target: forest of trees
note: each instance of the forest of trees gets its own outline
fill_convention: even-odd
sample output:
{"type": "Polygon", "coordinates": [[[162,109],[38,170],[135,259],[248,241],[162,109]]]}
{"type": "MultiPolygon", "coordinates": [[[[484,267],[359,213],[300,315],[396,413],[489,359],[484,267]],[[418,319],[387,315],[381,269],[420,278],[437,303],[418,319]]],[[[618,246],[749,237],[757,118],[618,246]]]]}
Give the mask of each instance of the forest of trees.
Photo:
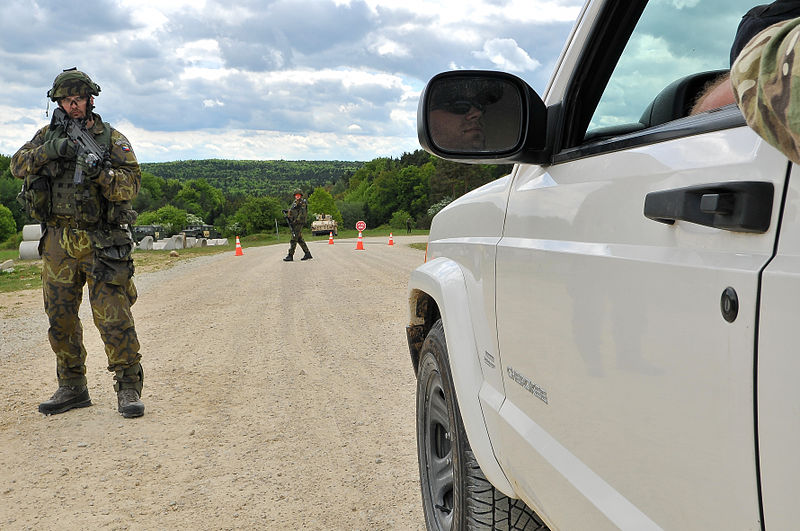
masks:
{"type": "Polygon", "coordinates": [[[363,166],[364,162],[336,161],[296,161],[274,160],[261,161],[249,160],[230,160],[212,159],[210,160],[193,160],[158,163],[141,163],[141,169],[167,180],[174,179],[181,181],[196,179],[203,179],[226,194],[242,194],[258,196],[270,195],[277,196],[284,192],[286,188],[311,188],[333,182],[363,166]]]}
{"type": "MultiPolygon", "coordinates": [[[[433,215],[450,201],[509,172],[510,165],[465,165],[439,159],[421,150],[395,158],[378,158],[368,162],[324,161],[260,161],[200,160],[142,164],[142,180],[140,192],[134,203],[140,225],[159,224],[176,233],[189,224],[202,223],[212,224],[225,235],[245,235],[274,230],[276,220],[283,225],[282,209],[288,208],[294,189],[300,188],[309,200],[309,224],[315,214],[331,214],[343,228],[353,228],[357,220],[365,220],[370,228],[388,224],[395,228],[405,228],[407,219],[411,219],[415,228],[428,228],[433,215]]],[[[0,154],[0,242],[17,239],[24,224],[31,223],[16,200],[22,182],[12,177],[8,169],[10,158],[0,154]]]]}

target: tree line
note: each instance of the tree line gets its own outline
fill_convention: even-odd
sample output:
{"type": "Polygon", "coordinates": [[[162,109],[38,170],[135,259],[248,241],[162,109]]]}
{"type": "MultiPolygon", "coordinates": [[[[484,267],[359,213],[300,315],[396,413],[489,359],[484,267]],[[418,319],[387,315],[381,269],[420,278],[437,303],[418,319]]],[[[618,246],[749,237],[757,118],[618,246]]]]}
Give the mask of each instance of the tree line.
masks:
{"type": "MultiPolygon", "coordinates": [[[[227,236],[251,234],[274,231],[276,223],[284,225],[282,210],[288,208],[295,190],[299,188],[309,200],[309,225],[315,214],[331,214],[342,228],[354,228],[356,221],[365,220],[370,228],[386,225],[399,229],[409,225],[423,229],[429,228],[433,215],[454,199],[509,172],[511,165],[469,165],[450,162],[433,156],[421,149],[395,158],[384,157],[365,162],[331,161],[260,161],[206,160],[143,163],[141,187],[133,207],[139,214],[137,225],[163,225],[168,232],[175,233],[192,224],[210,224],[227,236]]],[[[10,157],[0,155],[0,241],[18,238],[23,225],[31,222],[15,199],[22,182],[12,177],[8,168],[10,157]]]]}

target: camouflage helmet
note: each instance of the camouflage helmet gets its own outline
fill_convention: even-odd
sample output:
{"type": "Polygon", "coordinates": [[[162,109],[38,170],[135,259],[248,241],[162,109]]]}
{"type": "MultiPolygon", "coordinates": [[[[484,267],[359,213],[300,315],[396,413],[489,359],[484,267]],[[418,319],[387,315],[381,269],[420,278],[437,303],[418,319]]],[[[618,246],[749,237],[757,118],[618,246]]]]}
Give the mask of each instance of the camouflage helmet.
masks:
{"type": "Polygon", "coordinates": [[[304,195],[301,189],[297,188],[299,189],[295,189],[293,196],[299,195],[303,196],[304,195]]]}
{"type": "Polygon", "coordinates": [[[65,70],[55,78],[52,88],[47,92],[47,96],[54,102],[66,97],[75,96],[94,96],[98,95],[101,89],[97,84],[93,82],[89,76],[73,67],[65,70]]]}

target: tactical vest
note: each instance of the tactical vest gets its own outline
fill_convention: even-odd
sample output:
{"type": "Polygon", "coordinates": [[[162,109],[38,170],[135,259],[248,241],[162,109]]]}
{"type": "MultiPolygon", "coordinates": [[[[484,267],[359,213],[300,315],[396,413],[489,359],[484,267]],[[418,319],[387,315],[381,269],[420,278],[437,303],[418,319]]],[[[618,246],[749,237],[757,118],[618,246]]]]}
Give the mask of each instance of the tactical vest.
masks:
{"type": "MultiPolygon", "coordinates": [[[[93,227],[102,222],[112,222],[115,220],[105,219],[105,214],[109,208],[108,201],[102,196],[99,186],[90,179],[86,179],[80,184],[74,184],[74,174],[77,163],[75,159],[70,160],[58,159],[47,164],[43,169],[43,173],[47,173],[50,179],[50,212],[52,216],[74,220],[80,227],[93,227]]],[[[94,137],[99,145],[111,148],[111,125],[104,122],[103,132],[94,137]]],[[[61,133],[48,130],[44,137],[45,142],[53,138],[57,138],[61,133]]]]}

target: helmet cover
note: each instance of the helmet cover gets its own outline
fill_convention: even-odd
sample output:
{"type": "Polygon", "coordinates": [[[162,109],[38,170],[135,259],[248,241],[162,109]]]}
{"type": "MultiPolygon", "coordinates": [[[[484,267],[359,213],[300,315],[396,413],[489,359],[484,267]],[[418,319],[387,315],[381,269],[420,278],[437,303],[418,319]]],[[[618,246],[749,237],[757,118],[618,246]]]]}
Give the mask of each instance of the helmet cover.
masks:
{"type": "Polygon", "coordinates": [[[77,96],[94,96],[98,95],[101,89],[97,84],[93,82],[89,76],[73,67],[73,68],[65,70],[55,78],[52,88],[47,92],[47,96],[54,102],[66,97],[77,96]]]}

